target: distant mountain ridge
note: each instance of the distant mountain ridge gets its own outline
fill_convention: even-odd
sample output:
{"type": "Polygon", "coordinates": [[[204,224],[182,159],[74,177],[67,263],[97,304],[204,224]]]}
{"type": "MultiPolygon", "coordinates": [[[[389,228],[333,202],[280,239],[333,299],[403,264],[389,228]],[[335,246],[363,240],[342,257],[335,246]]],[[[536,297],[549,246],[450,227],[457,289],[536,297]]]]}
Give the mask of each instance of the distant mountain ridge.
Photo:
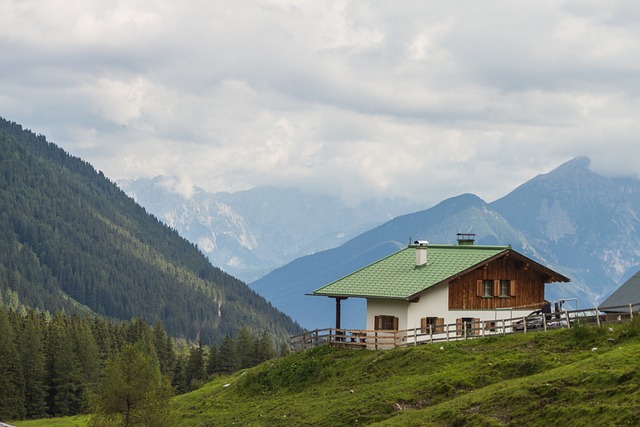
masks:
{"type": "Polygon", "coordinates": [[[267,330],[282,340],[300,327],[237,279],[214,267],[197,248],[149,214],[103,175],[87,163],[68,154],[53,144],[16,124],[0,118],[0,306],[14,310],[33,308],[52,312],[58,310],[95,314],[113,319],[141,318],[151,325],[161,320],[171,335],[205,342],[220,341],[227,335],[235,336],[243,325],[257,334],[267,330]]]}
{"type": "MultiPolygon", "coordinates": [[[[572,283],[547,287],[547,299],[576,298],[580,306],[594,306],[624,279],[632,275],[640,266],[640,216],[639,181],[634,178],[605,178],[589,170],[589,159],[580,157],[564,164],[547,174],[539,175],[493,203],[487,203],[475,195],[467,194],[451,198],[429,209],[397,217],[358,236],[336,248],[298,259],[250,284],[255,290],[309,329],[328,327],[334,324],[334,304],[329,298],[311,297],[306,294],[403,247],[412,239],[425,239],[433,243],[454,243],[456,232],[476,233],[478,244],[510,244],[518,251],[572,278],[572,283]]],[[[364,301],[348,300],[343,303],[342,324],[346,327],[364,327],[364,301]]]]}
{"type": "Polygon", "coordinates": [[[350,206],[336,197],[307,193],[294,188],[260,187],[244,191],[211,193],[195,187],[181,185],[179,178],[159,176],[152,179],[119,180],[118,185],[131,197],[198,247],[215,265],[248,282],[255,280],[296,258],[338,246],[364,231],[376,225],[417,207],[405,200],[393,199],[350,206]]]}

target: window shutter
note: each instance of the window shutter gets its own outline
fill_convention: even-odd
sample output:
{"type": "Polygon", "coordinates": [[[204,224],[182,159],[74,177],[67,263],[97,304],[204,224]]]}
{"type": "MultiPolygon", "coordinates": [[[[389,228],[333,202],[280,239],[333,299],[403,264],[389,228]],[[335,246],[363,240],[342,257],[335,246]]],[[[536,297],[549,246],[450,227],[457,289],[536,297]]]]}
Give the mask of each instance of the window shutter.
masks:
{"type": "Polygon", "coordinates": [[[479,318],[474,318],[473,327],[473,329],[472,333],[474,334],[478,334],[481,327],[481,319],[479,318]]]}
{"type": "Polygon", "coordinates": [[[436,323],[436,332],[444,332],[444,318],[437,318],[436,323]]]}
{"type": "Polygon", "coordinates": [[[480,297],[483,295],[483,281],[481,280],[477,280],[477,296],[480,297]]]}
{"type": "Polygon", "coordinates": [[[421,318],[421,331],[422,333],[426,333],[427,331],[427,319],[425,318],[421,318]]]}
{"type": "Polygon", "coordinates": [[[456,333],[457,335],[461,335],[464,333],[463,328],[463,323],[462,318],[457,318],[456,321],[456,333]]]}
{"type": "Polygon", "coordinates": [[[500,280],[494,280],[494,291],[493,295],[495,296],[499,296],[501,295],[500,290],[500,280]]]}
{"type": "Polygon", "coordinates": [[[374,330],[380,330],[381,328],[380,316],[375,316],[374,319],[374,330]]]}
{"type": "Polygon", "coordinates": [[[517,289],[516,282],[515,280],[511,280],[510,283],[510,296],[516,296],[516,291],[517,289]]]}
{"type": "Polygon", "coordinates": [[[396,331],[398,330],[398,325],[399,321],[398,317],[394,317],[393,322],[393,330],[396,331]]]}

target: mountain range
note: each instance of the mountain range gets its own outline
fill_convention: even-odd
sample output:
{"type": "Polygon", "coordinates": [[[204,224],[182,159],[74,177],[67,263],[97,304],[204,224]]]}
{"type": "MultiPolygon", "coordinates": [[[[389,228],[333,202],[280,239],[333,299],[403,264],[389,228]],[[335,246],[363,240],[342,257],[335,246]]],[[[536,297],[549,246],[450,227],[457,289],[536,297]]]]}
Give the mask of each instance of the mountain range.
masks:
{"type": "Polygon", "coordinates": [[[124,320],[141,319],[152,325],[161,321],[172,336],[209,343],[222,340],[228,335],[234,337],[244,325],[257,335],[267,330],[282,341],[301,327],[253,291],[243,282],[212,265],[199,249],[137,204],[110,180],[86,162],[70,155],[44,137],[24,129],[20,125],[0,118],[0,306],[22,312],[30,308],[52,313],[59,310],[124,320]]]}
{"type": "Polygon", "coordinates": [[[254,281],[275,269],[297,258],[341,245],[359,234],[400,214],[417,207],[404,199],[389,199],[353,204],[346,203],[337,197],[325,195],[306,193],[294,188],[259,187],[244,191],[212,193],[184,183],[176,177],[158,176],[152,179],[117,180],[117,184],[131,197],[153,214],[194,244],[217,266],[246,282],[254,281]]]}
{"type": "MultiPolygon", "coordinates": [[[[306,295],[314,290],[398,250],[414,239],[424,239],[434,243],[455,243],[457,233],[475,233],[477,244],[511,244],[514,249],[571,278],[571,284],[548,284],[546,295],[548,300],[563,299],[580,307],[595,306],[623,281],[637,271],[640,265],[640,181],[634,177],[608,178],[598,175],[589,169],[590,159],[578,157],[545,174],[540,175],[523,184],[504,197],[489,204],[473,194],[465,194],[448,199],[429,209],[397,217],[355,237],[341,246],[297,259],[250,284],[252,288],[309,329],[330,327],[335,324],[334,300],[306,295]]],[[[349,328],[364,328],[364,300],[350,299],[343,302],[342,325],[349,328]]]]}

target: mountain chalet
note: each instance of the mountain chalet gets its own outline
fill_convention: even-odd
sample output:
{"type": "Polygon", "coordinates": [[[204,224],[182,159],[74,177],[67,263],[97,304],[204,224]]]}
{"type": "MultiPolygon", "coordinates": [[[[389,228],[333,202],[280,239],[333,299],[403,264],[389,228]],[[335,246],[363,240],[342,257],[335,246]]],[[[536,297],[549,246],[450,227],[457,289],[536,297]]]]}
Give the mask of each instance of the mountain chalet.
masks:
{"type": "Polygon", "coordinates": [[[570,282],[569,278],[515,251],[509,246],[488,246],[475,244],[475,234],[458,234],[458,244],[430,244],[425,241],[417,241],[401,250],[314,291],[313,295],[334,298],[336,302],[336,329],[340,329],[340,301],[349,298],[363,298],[367,300],[366,329],[370,331],[395,331],[417,328],[428,329],[435,333],[444,331],[445,325],[456,324],[456,332],[494,329],[497,321],[523,316],[549,303],[545,301],[545,284],[556,282],[570,282]]]}

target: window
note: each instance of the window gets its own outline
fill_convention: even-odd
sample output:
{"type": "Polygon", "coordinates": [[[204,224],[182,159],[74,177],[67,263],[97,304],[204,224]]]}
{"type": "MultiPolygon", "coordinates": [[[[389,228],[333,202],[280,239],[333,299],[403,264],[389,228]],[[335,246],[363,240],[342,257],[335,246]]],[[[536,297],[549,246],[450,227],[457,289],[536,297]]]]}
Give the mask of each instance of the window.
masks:
{"type": "Polygon", "coordinates": [[[500,291],[499,295],[502,297],[506,297],[511,296],[511,281],[509,280],[500,280],[500,291]]]}
{"type": "Polygon", "coordinates": [[[444,332],[444,318],[432,317],[426,317],[421,319],[421,327],[422,333],[429,333],[431,327],[431,332],[434,333],[444,332]]]}
{"type": "Polygon", "coordinates": [[[457,318],[456,321],[456,331],[457,335],[461,335],[468,336],[477,334],[480,327],[480,318],[457,318]]]}
{"type": "Polygon", "coordinates": [[[496,330],[496,322],[494,321],[485,321],[485,330],[493,332],[497,331],[496,330]]]}
{"type": "Polygon", "coordinates": [[[485,297],[493,297],[494,295],[494,284],[493,280],[483,280],[482,283],[482,296],[485,297]]]}
{"type": "Polygon", "coordinates": [[[398,318],[394,316],[380,315],[382,316],[375,316],[374,322],[375,324],[375,330],[391,330],[398,331],[398,318]]]}

